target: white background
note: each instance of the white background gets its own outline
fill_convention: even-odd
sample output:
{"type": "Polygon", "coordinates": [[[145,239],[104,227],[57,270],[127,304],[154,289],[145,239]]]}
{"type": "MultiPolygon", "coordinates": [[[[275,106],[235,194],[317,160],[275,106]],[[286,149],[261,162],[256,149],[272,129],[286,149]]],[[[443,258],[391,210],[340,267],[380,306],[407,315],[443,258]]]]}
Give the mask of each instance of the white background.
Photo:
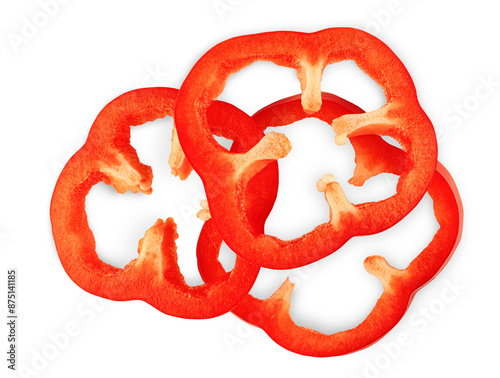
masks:
{"type": "MultiPolygon", "coordinates": [[[[489,376],[497,370],[498,342],[498,225],[497,174],[499,127],[497,112],[500,96],[500,63],[498,10],[492,1],[439,0],[287,1],[240,0],[156,1],[70,1],[48,9],[43,1],[2,2],[0,13],[1,36],[0,81],[1,126],[0,155],[2,179],[0,198],[1,298],[6,298],[6,271],[15,267],[18,278],[18,368],[32,369],[20,376],[55,377],[122,376],[237,376],[394,377],[489,376]],[[440,161],[452,172],[464,202],[465,216],[463,240],[446,269],[417,295],[404,319],[381,341],[369,348],[347,356],[320,359],[296,355],[278,346],[261,331],[246,325],[231,314],[204,321],[172,318],[141,302],[98,302],[74,284],[62,269],[52,240],[49,216],[50,197],[61,167],[81,145],[98,111],[124,91],[146,86],[170,86],[178,88],[194,62],[212,45],[236,35],[275,30],[313,31],[336,26],[355,27],[372,32],[388,44],[405,63],[416,84],[420,102],[437,129],[440,161]],[[443,292],[453,299],[443,303],[443,292]],[[400,340],[406,336],[410,340],[401,346],[400,340]],[[457,114],[457,105],[466,110],[457,114]]],[[[297,285],[292,300],[292,315],[296,323],[329,333],[356,326],[366,315],[381,292],[380,283],[362,269],[365,256],[382,253],[394,266],[402,268],[428,244],[437,228],[427,195],[415,211],[389,232],[350,241],[342,250],[308,268],[289,272],[263,271],[252,293],[264,299],[289,275],[297,285]]],[[[201,182],[194,174],[184,183],[170,175],[167,162],[172,121],[167,119],[133,129],[132,140],[142,161],[154,167],[153,195],[120,195],[102,183],[93,188],[87,199],[87,210],[101,258],[120,267],[136,256],[137,242],[156,219],[173,216],[179,225],[179,262],[189,284],[200,284],[193,250],[201,223],[194,215],[204,194],[201,182]]],[[[394,191],[394,178],[381,176],[367,182],[367,188],[350,188],[346,182],[354,167],[351,146],[335,147],[332,129],[318,121],[304,121],[285,130],[293,145],[293,151],[280,165],[280,195],[266,227],[270,233],[285,238],[296,237],[328,219],[328,207],[314,184],[324,173],[334,173],[353,202],[384,198],[394,191]]],[[[260,62],[232,77],[220,98],[232,102],[250,114],[273,101],[300,92],[293,71],[260,62]]],[[[322,89],[343,96],[370,111],[385,102],[379,88],[351,63],[342,63],[325,70],[322,89]]],[[[2,377],[6,369],[7,327],[3,326],[0,341],[2,377]]],[[[229,267],[233,258],[226,249],[224,263],[229,267]]],[[[6,314],[6,299],[1,299],[2,313],[6,314]]]]}

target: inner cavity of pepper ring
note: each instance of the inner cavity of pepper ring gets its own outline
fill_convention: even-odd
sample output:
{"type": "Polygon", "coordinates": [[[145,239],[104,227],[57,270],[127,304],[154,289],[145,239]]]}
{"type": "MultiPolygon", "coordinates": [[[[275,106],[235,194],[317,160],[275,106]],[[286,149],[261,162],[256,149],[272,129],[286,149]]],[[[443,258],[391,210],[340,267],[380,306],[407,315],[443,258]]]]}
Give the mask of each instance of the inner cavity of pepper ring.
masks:
{"type": "MultiPolygon", "coordinates": [[[[198,271],[195,251],[199,234],[203,224],[196,216],[200,201],[206,197],[202,182],[198,175],[194,172],[184,181],[172,175],[168,163],[171,147],[170,143],[164,143],[172,137],[173,119],[168,116],[131,128],[131,144],[136,150],[141,162],[152,167],[154,177],[152,185],[153,191],[150,195],[127,192],[119,195],[112,187],[100,182],[91,189],[86,199],[86,210],[90,227],[94,233],[100,260],[119,268],[123,267],[138,256],[137,249],[139,241],[158,218],[165,219],[171,216],[176,223],[179,237],[176,241],[179,267],[188,285],[195,286],[203,283],[198,271]]],[[[228,252],[227,255],[233,260],[223,266],[230,271],[234,265],[234,256],[228,252]]]]}
{"type": "MultiPolygon", "coordinates": [[[[342,187],[349,201],[356,204],[368,201],[377,201],[394,195],[398,176],[382,174],[367,181],[362,188],[351,186],[347,181],[351,178],[354,171],[354,152],[351,145],[338,146],[335,142],[335,133],[327,123],[311,118],[283,127],[267,128],[266,134],[272,131],[285,134],[292,143],[292,149],[286,158],[278,160],[280,171],[280,183],[277,202],[266,223],[266,233],[287,240],[298,237],[329,220],[329,207],[324,197],[316,188],[316,183],[326,174],[332,174],[342,187]],[[283,227],[284,221],[287,227],[283,227]]],[[[276,101],[300,93],[300,86],[295,69],[277,66],[273,63],[259,61],[230,76],[223,91],[217,99],[231,103],[250,115],[276,101]]],[[[386,103],[382,89],[352,61],[346,61],[325,66],[321,83],[321,91],[335,94],[355,103],[366,111],[377,109],[386,103]]],[[[214,136],[216,142],[229,150],[233,141],[214,136]]],[[[385,137],[386,141],[399,146],[392,138],[385,137]]]]}

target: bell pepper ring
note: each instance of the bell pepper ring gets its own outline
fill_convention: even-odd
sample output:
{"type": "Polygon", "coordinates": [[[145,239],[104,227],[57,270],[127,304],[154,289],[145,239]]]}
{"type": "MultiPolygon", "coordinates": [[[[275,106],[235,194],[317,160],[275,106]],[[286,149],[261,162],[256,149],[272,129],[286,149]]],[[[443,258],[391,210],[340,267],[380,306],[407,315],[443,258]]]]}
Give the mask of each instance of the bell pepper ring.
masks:
{"type": "MultiPolygon", "coordinates": [[[[194,169],[198,173],[207,189],[207,198],[215,224],[227,245],[240,256],[260,266],[275,269],[292,269],[314,262],[332,253],[354,236],[374,234],[389,228],[401,220],[417,205],[429,186],[437,164],[437,144],[433,125],[420,106],[412,79],[403,64],[387,46],[375,37],[360,30],[348,28],[334,28],[311,33],[281,31],[236,37],[220,43],[204,54],[193,67],[180,88],[174,115],[180,145],[194,169]],[[344,60],[354,60],[358,66],[381,86],[388,102],[379,109],[366,113],[353,111],[348,107],[329,120],[337,134],[336,143],[343,144],[350,138],[371,134],[391,136],[398,141],[406,153],[406,164],[399,177],[396,194],[381,201],[353,205],[346,198],[339,184],[331,181],[333,176],[327,175],[328,187],[327,199],[332,210],[332,219],[301,237],[287,241],[254,231],[246,218],[243,200],[248,181],[266,165],[286,156],[292,147],[289,141],[283,134],[271,132],[246,153],[231,153],[219,145],[212,136],[206,111],[222,91],[230,75],[259,60],[270,61],[278,65],[296,69],[302,92],[301,97],[302,113],[315,114],[322,108],[321,81],[322,73],[326,65],[344,60]]],[[[240,126],[240,132],[244,134],[246,130],[240,126]]]]}
{"type": "MultiPolygon", "coordinates": [[[[167,315],[185,318],[210,318],[226,313],[238,303],[250,290],[258,274],[259,267],[238,257],[233,270],[214,282],[192,287],[187,285],[177,263],[177,254],[175,242],[178,236],[175,223],[172,218],[157,221],[139,242],[138,257],[121,269],[105,263],[98,257],[94,236],[88,224],[85,209],[85,198],[93,185],[101,181],[111,185],[121,194],[128,190],[148,194],[152,192],[152,168],[140,162],[136,152],[130,143],[130,127],[172,115],[178,90],[170,88],[145,88],[128,92],[111,101],[99,114],[92,126],[84,146],[71,157],[58,178],[52,198],[50,211],[53,235],[57,251],[62,264],[69,277],[81,288],[92,294],[117,301],[143,300],[167,315]]],[[[247,151],[264,136],[249,116],[233,106],[222,102],[215,102],[210,111],[214,118],[213,131],[216,135],[235,138],[233,149],[237,151],[247,151]],[[232,125],[236,120],[248,130],[245,140],[239,141],[238,135],[226,125],[232,125]]],[[[263,171],[248,186],[248,197],[245,202],[249,209],[249,221],[257,229],[263,229],[263,224],[276,198],[278,181],[277,164],[263,171]],[[253,198],[263,192],[266,196],[252,206],[253,198]]],[[[189,166],[174,150],[172,158],[184,167],[183,176],[189,175],[189,166]]]]}
{"type": "MultiPolygon", "coordinates": [[[[383,285],[384,291],[371,312],[363,322],[352,329],[328,335],[294,324],[289,312],[291,295],[294,285],[287,279],[270,298],[263,300],[248,295],[231,311],[245,321],[261,328],[278,344],[286,349],[299,354],[317,357],[328,357],[349,354],[365,348],[378,341],[394,327],[404,315],[417,291],[433,279],[444,267],[457,247],[461,237],[463,221],[463,208],[457,188],[451,176],[439,162],[428,190],[434,202],[434,212],[440,227],[430,244],[412,261],[406,269],[395,269],[382,256],[370,256],[365,261],[365,269],[379,279],[383,285]]],[[[400,174],[408,163],[404,151],[389,144],[377,135],[366,135],[350,138],[356,153],[357,168],[353,180],[361,185],[368,179],[382,172],[400,174]]],[[[221,241],[221,237],[209,239],[205,236],[200,236],[197,248],[198,268],[205,282],[210,282],[226,272],[217,259],[221,241]]],[[[279,118],[272,121],[276,125],[290,123],[290,112],[280,112],[278,107],[286,105],[289,111],[300,102],[300,98],[296,96],[276,102],[278,111],[272,113],[279,118]]],[[[323,98],[326,104],[325,114],[335,110],[335,101],[345,101],[334,96],[324,93],[323,98]]],[[[262,117],[260,110],[252,117],[257,118],[262,117]]],[[[319,186],[329,186],[324,178],[319,186]]],[[[273,109],[271,105],[265,109],[273,109]]]]}
{"type": "MultiPolygon", "coordinates": [[[[349,330],[327,335],[308,328],[299,326],[294,323],[289,312],[291,295],[294,285],[287,279],[271,297],[265,300],[258,299],[248,294],[232,311],[235,315],[247,322],[263,329],[277,344],[290,351],[304,355],[318,357],[330,357],[352,353],[370,346],[387,334],[403,317],[416,293],[439,273],[451,257],[460,240],[463,221],[463,209],[457,189],[450,174],[439,162],[428,192],[434,202],[434,209],[440,228],[429,245],[404,269],[395,269],[382,256],[370,256],[364,261],[365,269],[380,280],[384,288],[383,293],[366,319],[356,327],[349,330]]],[[[208,267],[204,265],[217,263],[217,251],[213,249],[217,244],[213,242],[212,248],[206,248],[208,244],[201,244],[198,250],[198,266],[204,280],[209,282],[220,274],[222,267],[208,267]],[[216,252],[212,255],[207,255],[211,252],[216,252]]]]}

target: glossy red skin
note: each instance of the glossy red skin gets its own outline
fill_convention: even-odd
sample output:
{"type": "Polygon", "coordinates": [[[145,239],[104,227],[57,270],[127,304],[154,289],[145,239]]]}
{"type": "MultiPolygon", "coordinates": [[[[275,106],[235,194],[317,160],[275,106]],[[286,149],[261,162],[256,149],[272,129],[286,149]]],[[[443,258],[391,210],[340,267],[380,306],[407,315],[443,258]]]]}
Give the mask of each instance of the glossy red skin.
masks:
{"type": "MultiPolygon", "coordinates": [[[[170,88],[146,88],[125,93],[108,104],[98,115],[89,133],[86,143],[68,162],[61,173],[54,190],[50,211],[54,241],[62,264],[69,277],[81,288],[95,295],[114,300],[142,300],[166,314],[184,318],[210,318],[226,313],[238,303],[250,290],[258,274],[260,268],[238,257],[233,271],[212,283],[191,287],[186,284],[177,264],[175,240],[178,236],[175,223],[170,217],[165,222],[159,221],[148,231],[149,239],[145,237],[139,244],[140,253],[138,258],[130,262],[123,270],[105,263],[99,259],[93,234],[89,227],[85,210],[85,197],[93,185],[100,181],[114,185],[121,193],[127,189],[149,193],[153,175],[150,167],[141,163],[134,148],[130,144],[130,127],[167,116],[172,116],[178,90],[170,88]],[[111,168],[125,174],[126,184],[115,175],[108,174],[111,168]]],[[[214,134],[236,139],[234,150],[246,150],[264,136],[249,116],[229,104],[218,102],[211,109],[214,134]],[[237,122],[246,126],[247,132],[243,141],[229,126],[237,122]]],[[[276,197],[278,181],[277,164],[264,171],[249,184],[248,199],[249,216],[256,230],[262,227],[276,197]],[[253,198],[260,192],[264,192],[265,198],[257,203],[253,198]]]]}
{"type": "MultiPolygon", "coordinates": [[[[434,129],[428,118],[419,105],[412,80],[403,64],[387,46],[373,36],[356,29],[337,28],[324,30],[315,33],[275,32],[238,37],[222,42],[211,49],[195,64],[181,87],[175,111],[175,119],[180,143],[188,159],[207,187],[207,197],[214,222],[228,246],[245,259],[263,267],[275,269],[287,269],[296,268],[316,261],[334,252],[352,237],[377,233],[393,226],[413,209],[425,193],[429,185],[437,163],[437,145],[434,129]],[[297,239],[287,241],[255,231],[249,224],[242,201],[250,172],[238,177],[242,156],[226,152],[211,139],[205,111],[223,90],[228,76],[258,60],[268,60],[280,65],[297,69],[300,76],[304,76],[303,63],[314,65],[329,64],[350,58],[381,86],[386,96],[387,105],[373,112],[352,116],[359,108],[343,104],[337,110],[334,118],[339,132],[345,132],[350,138],[371,134],[388,135],[398,140],[407,153],[406,162],[398,183],[396,194],[382,201],[354,205],[358,213],[345,213],[334,227],[328,223],[320,225],[311,232],[297,239]],[[363,125],[351,131],[351,125],[363,125]]],[[[263,159],[260,164],[268,163],[273,159],[263,159]]]]}
{"type": "MultiPolygon", "coordinates": [[[[444,267],[457,247],[461,237],[463,221],[463,208],[457,188],[450,173],[439,163],[428,190],[434,202],[434,212],[440,227],[430,244],[412,261],[406,269],[398,270],[388,265],[384,258],[379,256],[370,256],[364,261],[367,271],[378,277],[384,286],[384,291],[371,312],[365,320],[355,328],[330,335],[323,334],[314,330],[296,325],[290,317],[289,308],[293,285],[288,280],[269,298],[263,301],[248,294],[232,312],[245,321],[261,328],[277,343],[290,351],[307,356],[326,357],[349,354],[365,348],[376,342],[391,330],[403,316],[417,291],[433,279],[444,267]]],[[[364,176],[360,182],[382,172],[399,174],[408,162],[404,152],[383,141],[380,137],[371,135],[350,139],[356,151],[356,162],[364,167],[364,176]],[[372,164],[373,159],[379,163],[372,164]]],[[[219,238],[215,239],[200,238],[197,250],[198,268],[205,282],[210,282],[226,272],[217,260],[219,244],[223,241],[219,238]]],[[[324,101],[324,109],[337,107],[336,97],[324,94],[323,99],[327,98],[334,101],[324,101]]],[[[277,106],[298,101],[297,96],[277,102],[277,106]]],[[[286,118],[291,114],[278,111],[274,113],[286,118]]],[[[281,120],[274,120],[273,124],[281,124],[281,120]]],[[[261,117],[263,113],[259,112],[254,117],[261,117]]],[[[284,124],[291,120],[287,119],[284,124]]]]}

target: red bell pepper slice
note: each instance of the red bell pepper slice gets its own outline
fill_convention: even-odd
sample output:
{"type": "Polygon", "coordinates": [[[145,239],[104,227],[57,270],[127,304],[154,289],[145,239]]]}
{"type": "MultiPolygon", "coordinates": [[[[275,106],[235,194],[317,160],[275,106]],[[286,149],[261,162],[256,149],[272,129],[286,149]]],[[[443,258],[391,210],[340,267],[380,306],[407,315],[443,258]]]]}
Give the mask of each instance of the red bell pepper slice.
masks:
{"type": "MultiPolygon", "coordinates": [[[[439,163],[428,191],[434,202],[435,215],[440,227],[430,244],[413,260],[407,268],[402,270],[394,268],[382,256],[370,256],[365,261],[365,269],[379,279],[385,288],[383,293],[366,319],[356,327],[349,330],[328,335],[295,324],[290,316],[290,300],[294,285],[287,279],[271,297],[265,300],[261,300],[248,295],[231,311],[240,318],[263,329],[275,342],[286,349],[299,354],[318,357],[327,357],[347,354],[366,348],[379,340],[399,322],[408,308],[415,294],[441,271],[458,245],[461,236],[463,219],[463,209],[457,189],[450,173],[439,163]]],[[[208,282],[220,274],[222,266],[205,266],[211,262],[217,262],[217,252],[210,256],[207,254],[215,251],[215,242],[211,248],[199,249],[198,257],[199,261],[198,265],[204,279],[208,282]]]]}
{"type": "MultiPolygon", "coordinates": [[[[324,357],[348,354],[367,347],[379,340],[395,326],[403,316],[417,291],[434,278],[443,268],[458,245],[461,236],[463,220],[463,208],[457,188],[450,174],[439,162],[428,191],[434,202],[434,212],[440,228],[427,248],[418,255],[405,270],[394,269],[382,256],[370,256],[365,261],[365,269],[379,279],[384,287],[384,291],[371,312],[363,322],[353,329],[328,335],[295,324],[289,314],[290,300],[294,285],[287,279],[282,285],[270,298],[263,300],[248,295],[231,311],[242,319],[263,329],[276,343],[293,352],[307,356],[324,357]]],[[[361,186],[368,178],[383,172],[400,174],[408,163],[407,155],[401,150],[389,144],[377,135],[368,135],[350,138],[355,149],[357,166],[352,180],[361,186]]],[[[218,249],[223,240],[219,237],[210,239],[200,236],[197,249],[198,267],[201,275],[205,282],[210,282],[226,272],[218,261],[218,249]]],[[[297,110],[300,105],[299,95],[276,102],[265,108],[266,113],[259,111],[253,116],[261,126],[272,119],[272,125],[284,125],[306,116],[297,110]]],[[[345,104],[345,100],[323,92],[324,109],[315,115],[328,122],[335,113],[339,103],[345,104]]]]}
{"type": "MultiPolygon", "coordinates": [[[[86,143],[67,163],[60,175],[53,194],[50,211],[54,241],[62,264],[69,277],[81,288],[95,295],[114,300],[143,300],[166,314],[186,318],[207,318],[224,314],[236,305],[250,290],[258,274],[259,268],[241,258],[237,259],[233,270],[211,283],[193,287],[187,285],[178,267],[175,240],[177,236],[175,222],[169,217],[165,222],[158,220],[146,233],[139,243],[139,256],[122,269],[107,264],[99,259],[93,234],[89,227],[85,210],[85,197],[93,185],[100,181],[113,185],[118,192],[123,193],[128,189],[134,192],[152,193],[152,168],[141,163],[134,148],[130,144],[130,125],[138,125],[172,114],[178,90],[170,88],[145,88],[126,93],[111,101],[98,115],[89,133],[86,143]]],[[[234,150],[246,151],[265,136],[248,115],[228,103],[216,102],[209,112],[213,118],[212,133],[236,139],[234,150]],[[229,120],[244,125],[247,131],[245,139],[240,141],[239,134],[227,126],[232,124],[229,120]]],[[[249,184],[248,197],[245,201],[250,211],[249,218],[253,227],[260,230],[273,204],[277,191],[277,164],[264,171],[249,184]],[[251,201],[261,191],[266,196],[253,206],[251,201]]]]}
{"type": "MultiPolygon", "coordinates": [[[[228,246],[245,259],[263,267],[278,269],[296,268],[323,258],[339,248],[353,236],[374,234],[393,226],[411,211],[425,194],[434,173],[437,162],[437,146],[434,128],[418,102],[414,85],[404,65],[386,45],[376,38],[362,31],[348,28],[334,28],[313,33],[275,32],[237,37],[225,41],[210,49],[193,67],[180,89],[174,116],[180,143],[189,161],[202,179],[207,190],[207,198],[215,224],[228,246]],[[331,122],[339,145],[349,138],[370,134],[387,135],[399,141],[406,153],[406,163],[401,172],[396,194],[382,201],[353,205],[346,198],[340,186],[334,182],[327,198],[333,211],[331,220],[299,238],[287,241],[258,232],[251,228],[245,214],[244,195],[248,181],[267,164],[287,155],[292,145],[283,134],[270,133],[246,154],[237,154],[226,151],[212,137],[207,117],[207,109],[222,91],[229,76],[256,61],[267,60],[279,65],[296,69],[302,90],[301,103],[304,112],[310,114],[319,112],[322,103],[320,85],[322,73],[326,65],[348,59],[354,60],[358,66],[381,86],[388,103],[375,111],[360,114],[348,106],[339,109],[331,122]]],[[[332,176],[326,175],[325,182],[331,182],[332,176]]]]}

